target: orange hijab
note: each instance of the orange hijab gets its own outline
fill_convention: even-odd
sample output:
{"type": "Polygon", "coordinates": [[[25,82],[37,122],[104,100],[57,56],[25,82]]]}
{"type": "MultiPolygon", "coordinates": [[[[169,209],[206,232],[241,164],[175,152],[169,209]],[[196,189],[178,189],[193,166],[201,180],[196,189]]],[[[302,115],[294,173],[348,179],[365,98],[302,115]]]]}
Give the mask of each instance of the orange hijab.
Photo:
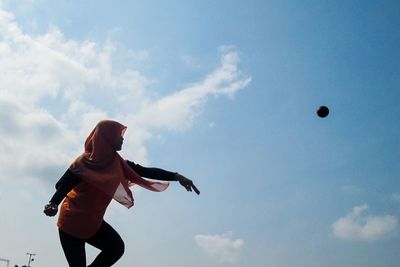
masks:
{"type": "Polygon", "coordinates": [[[134,203],[133,195],[129,187],[136,184],[149,190],[159,192],[164,191],[169,185],[169,183],[154,182],[144,179],[133,170],[127,163],[117,152],[115,146],[119,143],[127,128],[118,122],[110,120],[102,120],[96,126],[87,138],[84,146],[85,150],[83,154],[76,158],[69,168],[72,172],[78,176],[84,181],[96,187],[120,203],[128,208],[132,207],[134,203]]]}

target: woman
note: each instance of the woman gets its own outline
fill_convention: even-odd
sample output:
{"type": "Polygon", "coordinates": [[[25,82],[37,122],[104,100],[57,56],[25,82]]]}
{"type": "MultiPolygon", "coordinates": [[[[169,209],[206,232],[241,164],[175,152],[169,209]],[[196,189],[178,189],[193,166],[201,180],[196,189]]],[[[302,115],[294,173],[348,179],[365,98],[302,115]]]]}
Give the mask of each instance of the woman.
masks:
{"type": "Polygon", "coordinates": [[[104,267],[111,266],[124,254],[124,243],[118,233],[107,223],[103,219],[106,209],[113,198],[120,203],[128,208],[132,207],[134,203],[133,196],[129,187],[136,184],[149,190],[159,192],[164,191],[169,185],[169,181],[178,181],[188,192],[193,190],[198,194],[200,193],[191,180],[179,174],[156,168],[147,168],[130,161],[126,161],[116,152],[121,150],[123,142],[123,136],[127,127],[115,121],[109,120],[103,120],[98,123],[86,140],[84,153],[77,157],[56,185],[56,191],[49,203],[45,205],[44,212],[47,216],[55,216],[58,211],[58,205],[62,202],[57,223],[61,244],[70,267],[86,267],[85,242],[101,250],[99,254],[89,267],[104,267]],[[161,182],[151,181],[141,178],[144,177],[165,181],[161,182]]]}

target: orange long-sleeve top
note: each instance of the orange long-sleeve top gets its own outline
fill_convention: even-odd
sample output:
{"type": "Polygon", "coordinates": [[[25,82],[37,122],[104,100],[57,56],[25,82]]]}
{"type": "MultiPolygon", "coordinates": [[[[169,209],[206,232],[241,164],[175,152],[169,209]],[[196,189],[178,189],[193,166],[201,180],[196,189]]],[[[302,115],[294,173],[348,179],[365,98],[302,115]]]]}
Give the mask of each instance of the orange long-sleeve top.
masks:
{"type": "Polygon", "coordinates": [[[66,233],[82,239],[87,239],[94,235],[100,228],[102,223],[105,212],[112,199],[112,198],[92,185],[82,181],[70,191],[65,198],[61,206],[59,215],[57,225],[62,231],[66,233]]]}
{"type": "MultiPolygon", "coordinates": [[[[68,169],[55,186],[57,190],[49,202],[59,205],[64,198],[64,200],[61,205],[57,223],[58,228],[66,233],[79,238],[87,239],[94,235],[100,228],[107,208],[113,198],[106,194],[101,190],[86,182],[68,169]]],[[[127,160],[128,165],[141,176],[153,179],[167,181],[176,181],[175,177],[176,173],[157,168],[148,168],[127,160]]]]}

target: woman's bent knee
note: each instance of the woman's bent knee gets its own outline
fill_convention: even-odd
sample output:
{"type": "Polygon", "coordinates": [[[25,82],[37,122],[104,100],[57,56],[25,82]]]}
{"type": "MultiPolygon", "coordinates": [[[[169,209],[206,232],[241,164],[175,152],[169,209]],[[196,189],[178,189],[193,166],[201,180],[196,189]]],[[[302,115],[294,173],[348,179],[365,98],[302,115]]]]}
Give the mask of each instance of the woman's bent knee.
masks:
{"type": "Polygon", "coordinates": [[[116,260],[117,260],[122,257],[125,251],[125,245],[122,239],[121,238],[118,242],[114,243],[114,245],[112,247],[112,252],[116,260]]]}

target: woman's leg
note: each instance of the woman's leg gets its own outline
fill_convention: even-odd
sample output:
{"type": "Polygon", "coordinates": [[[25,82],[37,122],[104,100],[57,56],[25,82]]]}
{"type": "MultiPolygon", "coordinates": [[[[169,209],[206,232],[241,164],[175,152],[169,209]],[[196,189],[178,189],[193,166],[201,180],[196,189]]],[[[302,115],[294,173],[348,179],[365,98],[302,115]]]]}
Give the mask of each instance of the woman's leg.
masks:
{"type": "Polygon", "coordinates": [[[100,254],[96,258],[90,266],[91,267],[107,267],[111,266],[120,259],[124,252],[125,248],[123,241],[117,232],[107,223],[104,220],[100,229],[93,237],[86,241],[89,244],[101,250],[100,254]]]}
{"type": "Polygon", "coordinates": [[[61,230],[59,230],[59,235],[62,247],[67,260],[70,267],[86,267],[85,241],[67,234],[61,230]]]}

